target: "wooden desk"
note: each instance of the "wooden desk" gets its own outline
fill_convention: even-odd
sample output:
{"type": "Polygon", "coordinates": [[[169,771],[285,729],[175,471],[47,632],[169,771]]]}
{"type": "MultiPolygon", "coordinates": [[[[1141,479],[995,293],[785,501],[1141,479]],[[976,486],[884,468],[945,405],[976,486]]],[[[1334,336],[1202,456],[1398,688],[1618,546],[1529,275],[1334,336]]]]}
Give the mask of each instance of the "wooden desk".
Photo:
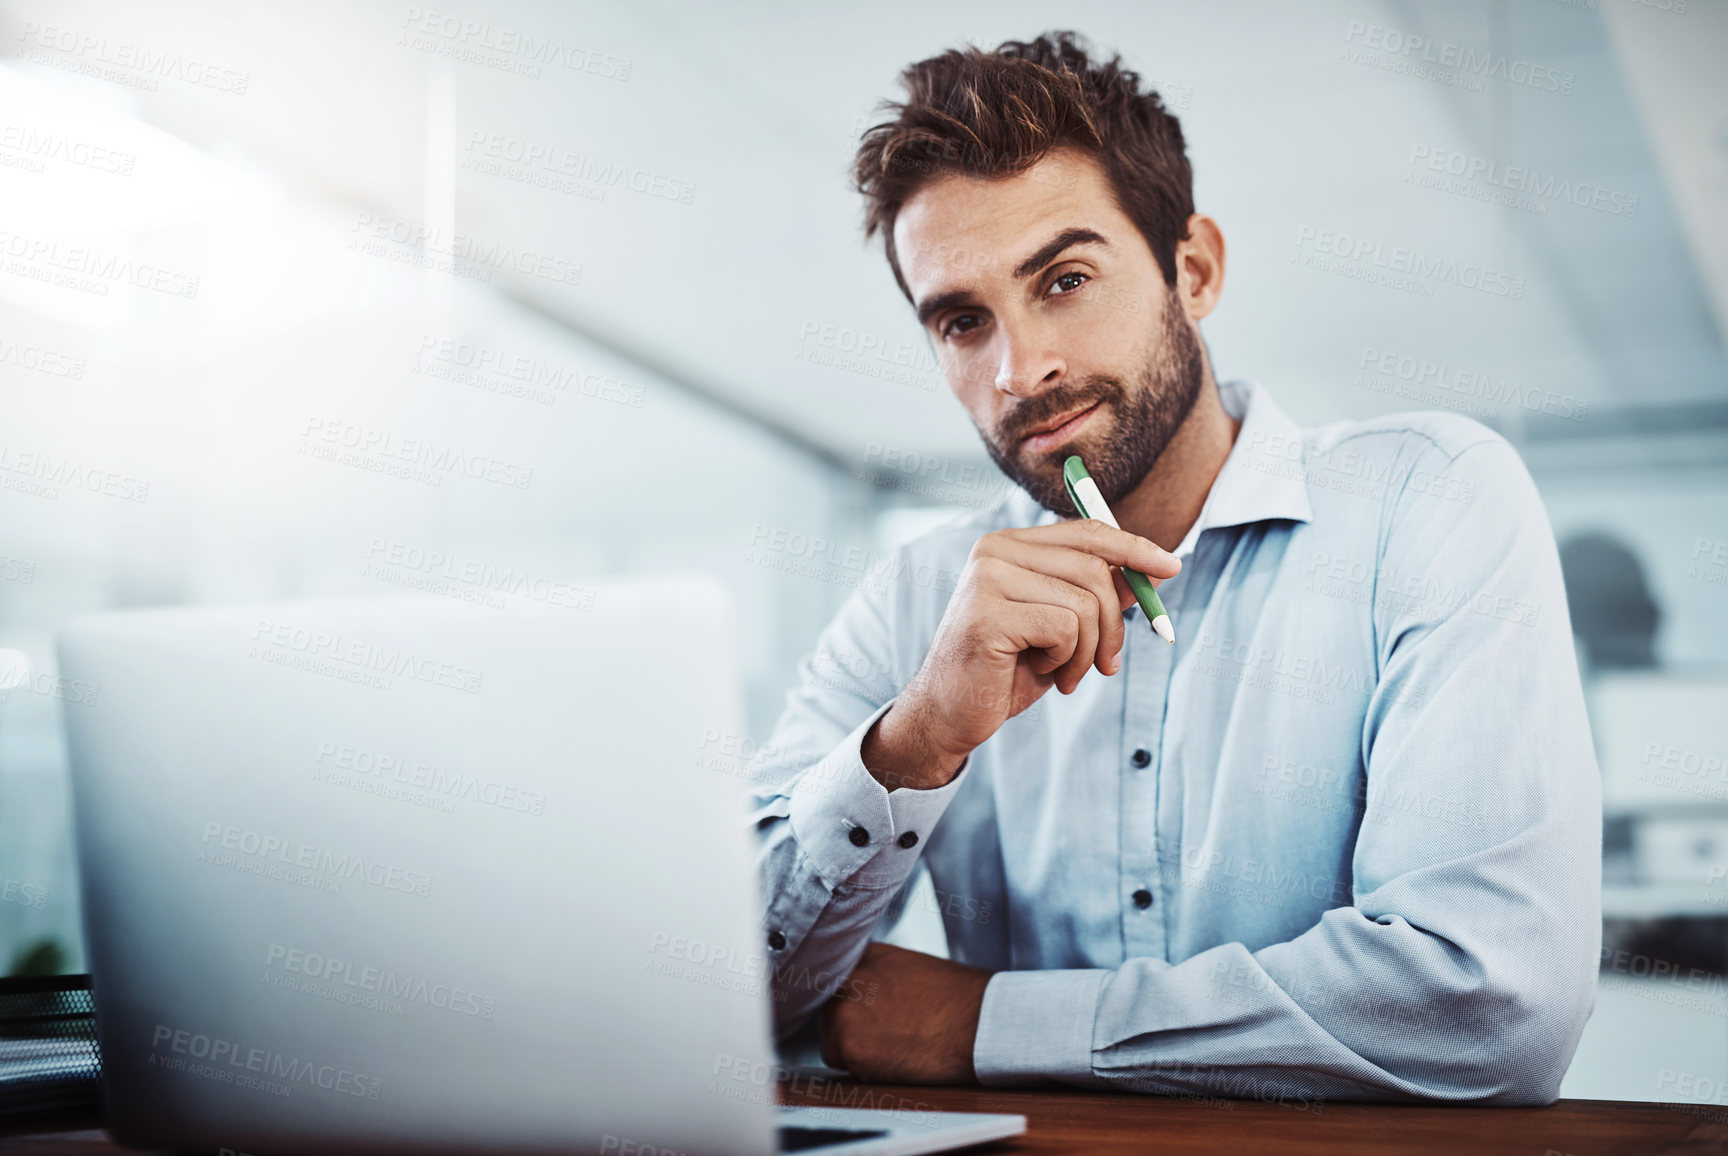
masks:
{"type": "Polygon", "coordinates": [[[1071,1091],[1018,1092],[866,1085],[801,1077],[781,1089],[783,1102],[883,1108],[910,1115],[939,1110],[1016,1113],[1028,1118],[1028,1133],[1019,1140],[989,1147],[989,1153],[1184,1154],[1236,1154],[1281,1153],[1341,1156],[1398,1154],[1592,1156],[1713,1153],[1728,1151],[1728,1107],[1663,1105],[1612,1101],[1563,1100],[1547,1108],[1476,1108],[1327,1103],[1303,1106],[1220,1099],[1191,1100],[1071,1091]]]}
{"type": "MultiPolygon", "coordinates": [[[[1306,1108],[1244,1101],[1199,1101],[1062,1091],[1011,1092],[874,1085],[800,1077],[780,1090],[784,1102],[888,1109],[913,1122],[931,1111],[1007,1112],[1026,1115],[1030,1132],[1019,1140],[971,1150],[979,1156],[1006,1156],[1020,1153],[1111,1154],[1280,1153],[1346,1156],[1389,1153],[1548,1156],[1678,1156],[1728,1151],[1728,1108],[1569,1099],[1541,1109],[1402,1106],[1327,1103],[1306,1108]]],[[[3,1156],[121,1156],[129,1151],[87,1134],[64,1132],[0,1138],[3,1156]]]]}

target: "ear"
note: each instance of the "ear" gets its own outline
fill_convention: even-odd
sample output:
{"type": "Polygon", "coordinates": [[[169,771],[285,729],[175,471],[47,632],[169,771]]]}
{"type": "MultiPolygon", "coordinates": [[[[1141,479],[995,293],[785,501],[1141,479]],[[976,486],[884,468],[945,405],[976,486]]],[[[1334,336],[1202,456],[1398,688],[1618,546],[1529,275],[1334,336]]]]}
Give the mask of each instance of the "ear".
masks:
{"type": "Polygon", "coordinates": [[[1176,250],[1177,294],[1186,315],[1192,321],[1197,321],[1207,316],[1214,308],[1221,294],[1225,275],[1225,242],[1220,228],[1213,219],[1202,214],[1194,214],[1188,220],[1188,237],[1179,243],[1176,250]]]}

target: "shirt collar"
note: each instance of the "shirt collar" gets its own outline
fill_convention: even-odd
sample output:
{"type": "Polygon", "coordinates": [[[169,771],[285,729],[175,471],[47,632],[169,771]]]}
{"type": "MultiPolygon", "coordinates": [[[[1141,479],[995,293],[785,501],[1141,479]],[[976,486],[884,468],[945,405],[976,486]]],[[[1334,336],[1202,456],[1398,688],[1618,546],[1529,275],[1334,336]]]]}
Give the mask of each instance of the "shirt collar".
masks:
{"type": "MultiPolygon", "coordinates": [[[[1305,478],[1302,429],[1277,405],[1263,385],[1245,381],[1219,382],[1219,398],[1227,414],[1242,422],[1232,449],[1209,491],[1198,518],[1173,553],[1184,558],[1193,551],[1200,534],[1207,530],[1276,519],[1311,522],[1312,514],[1305,478]]],[[[1057,521],[1056,513],[1045,510],[1035,523],[1042,526],[1057,521]]]]}

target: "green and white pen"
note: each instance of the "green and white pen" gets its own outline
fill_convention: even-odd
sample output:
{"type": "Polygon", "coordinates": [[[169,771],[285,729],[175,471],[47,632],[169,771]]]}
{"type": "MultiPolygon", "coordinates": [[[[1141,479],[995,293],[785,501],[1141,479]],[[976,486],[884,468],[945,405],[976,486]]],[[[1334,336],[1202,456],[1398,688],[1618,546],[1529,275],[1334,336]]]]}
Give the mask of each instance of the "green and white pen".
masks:
{"type": "MultiPolygon", "coordinates": [[[[1063,470],[1065,486],[1072,502],[1082,517],[1099,520],[1117,529],[1121,529],[1106,503],[1101,492],[1078,455],[1071,455],[1066,459],[1063,470]]],[[[1175,638],[1172,624],[1155,588],[1145,574],[1124,565],[1121,572],[1154,631],[1168,643],[1174,644],[1175,638]]]]}

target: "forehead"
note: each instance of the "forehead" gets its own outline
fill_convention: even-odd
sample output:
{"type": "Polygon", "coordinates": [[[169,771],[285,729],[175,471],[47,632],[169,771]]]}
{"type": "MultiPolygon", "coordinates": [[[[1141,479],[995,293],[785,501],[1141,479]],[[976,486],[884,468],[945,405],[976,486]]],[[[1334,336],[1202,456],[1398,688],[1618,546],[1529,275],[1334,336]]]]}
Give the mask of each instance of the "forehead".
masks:
{"type": "Polygon", "coordinates": [[[1101,163],[1074,148],[1055,149],[1025,172],[996,180],[948,173],[922,188],[902,206],[894,225],[896,256],[914,300],[1008,276],[1015,265],[1058,232],[1069,227],[1087,227],[1113,239],[1132,234],[1133,225],[1117,205],[1101,163]]]}

